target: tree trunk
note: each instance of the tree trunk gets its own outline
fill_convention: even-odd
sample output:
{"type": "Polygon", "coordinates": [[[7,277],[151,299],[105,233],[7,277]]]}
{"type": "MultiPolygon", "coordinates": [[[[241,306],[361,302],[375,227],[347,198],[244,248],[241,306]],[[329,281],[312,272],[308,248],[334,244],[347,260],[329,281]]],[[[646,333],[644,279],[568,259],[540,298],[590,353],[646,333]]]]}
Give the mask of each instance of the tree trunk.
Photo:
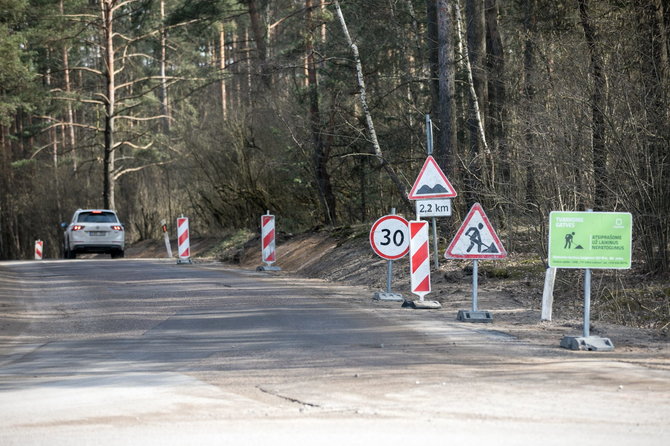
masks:
{"type": "Polygon", "coordinates": [[[272,83],[269,68],[267,61],[268,50],[267,47],[267,35],[266,28],[259,9],[259,5],[257,0],[245,0],[246,5],[247,4],[251,27],[257,52],[257,56],[259,61],[262,85],[267,88],[270,88],[272,83]]]}
{"type": "MultiPolygon", "coordinates": [[[[71,152],[71,157],[73,164],[73,171],[77,173],[78,164],[76,142],[74,122],[74,114],[71,101],[66,101],[66,117],[67,121],[66,132],[67,145],[71,152]]],[[[72,87],[70,78],[69,55],[69,48],[67,44],[64,44],[62,50],[64,82],[64,89],[66,94],[70,95],[72,91],[72,87]]],[[[64,4],[63,0],[60,0],[59,5],[61,15],[64,15],[64,4]]]]}
{"type": "Polygon", "coordinates": [[[488,79],[488,115],[486,119],[487,131],[493,155],[497,160],[498,170],[498,175],[491,179],[494,187],[502,186],[502,190],[498,191],[497,195],[508,195],[511,171],[506,132],[506,105],[507,97],[504,78],[505,69],[503,45],[498,24],[498,5],[497,0],[486,0],[487,69],[489,74],[488,79]],[[497,180],[497,184],[493,184],[493,180],[497,180]]]}
{"type": "Polygon", "coordinates": [[[160,49],[161,53],[160,62],[160,84],[159,97],[161,106],[160,109],[162,128],[164,134],[169,134],[170,130],[170,113],[168,99],[168,93],[166,72],[167,46],[167,33],[163,24],[165,17],[165,0],[160,0],[160,15],[161,19],[160,36],[160,49]]]}
{"type": "Polygon", "coordinates": [[[438,101],[437,105],[438,115],[438,126],[437,137],[438,145],[436,153],[438,162],[447,176],[454,178],[455,171],[454,154],[457,145],[455,102],[455,76],[453,11],[449,4],[449,0],[437,0],[438,42],[438,101]]]}
{"type": "Polygon", "coordinates": [[[6,143],[6,127],[0,124],[0,259],[7,259],[11,258],[8,251],[9,243],[9,236],[10,232],[8,223],[10,214],[8,202],[9,190],[9,185],[11,181],[11,171],[9,168],[9,155],[8,157],[9,148],[6,143]]]}
{"type": "Polygon", "coordinates": [[[310,123],[314,148],[313,154],[315,174],[320,200],[324,209],[324,223],[332,225],[337,224],[336,201],[332,187],[330,175],[328,171],[329,151],[325,146],[321,131],[321,124],[318,85],[317,73],[314,55],[314,39],[315,33],[312,9],[313,5],[312,0],[305,0],[305,23],[306,27],[305,40],[305,51],[307,66],[310,123]]]}
{"type": "Polygon", "coordinates": [[[429,85],[431,96],[432,112],[435,116],[437,127],[437,135],[439,140],[440,123],[439,108],[440,103],[439,94],[439,29],[438,20],[439,22],[438,3],[443,5],[446,10],[447,4],[447,0],[426,0],[426,12],[427,18],[426,35],[428,54],[429,85]]]}
{"type": "Polygon", "coordinates": [[[334,0],[334,4],[338,18],[347,42],[352,51],[356,68],[357,79],[359,90],[359,97],[369,137],[373,146],[374,155],[378,162],[380,167],[384,169],[391,180],[396,186],[403,201],[411,210],[412,206],[407,197],[407,191],[405,186],[384,157],[379,144],[372,119],[367,102],[367,93],[359,54],[357,45],[353,43],[338,1],[334,0]]]}
{"type": "MultiPolygon", "coordinates": [[[[471,171],[475,174],[472,178],[476,177],[481,181],[480,188],[489,186],[489,181],[486,148],[482,146],[480,130],[485,124],[484,119],[488,99],[486,89],[486,81],[485,60],[486,50],[484,0],[466,0],[465,8],[466,18],[467,52],[468,56],[466,61],[470,64],[469,72],[472,76],[471,87],[476,94],[470,94],[471,105],[467,124],[470,134],[470,148],[472,159],[471,171]]],[[[474,191],[478,189],[477,184],[472,182],[470,189],[474,191]]]]}
{"type": "Polygon", "coordinates": [[[531,122],[533,114],[533,104],[535,97],[535,51],[533,42],[536,32],[537,24],[537,0],[529,0],[525,3],[524,14],[524,29],[526,36],[524,43],[523,76],[522,84],[524,101],[526,106],[525,128],[523,129],[526,148],[522,156],[524,161],[526,174],[525,184],[525,201],[527,207],[531,206],[537,202],[537,193],[535,173],[535,168],[532,157],[530,155],[534,148],[535,144],[535,140],[531,122]]]}
{"type": "Polygon", "coordinates": [[[605,105],[605,79],[603,71],[603,64],[597,34],[589,13],[589,7],[588,0],[578,0],[580,19],[587,45],[589,49],[591,65],[591,74],[593,78],[593,88],[591,105],[592,125],[593,176],[595,185],[593,200],[593,209],[598,210],[604,210],[604,205],[608,202],[606,185],[607,177],[607,156],[605,144],[605,119],[604,115],[605,105]]]}
{"type": "Polygon", "coordinates": [[[115,187],[114,172],[115,158],[114,137],[115,115],[115,60],[113,36],[113,16],[115,0],[104,0],[101,4],[102,17],[104,40],[103,50],[105,66],[103,70],[103,74],[105,81],[105,96],[104,141],[103,168],[103,207],[106,209],[115,209],[115,204],[114,191],[115,187]]]}
{"type": "Polygon", "coordinates": [[[636,4],[639,26],[638,30],[642,94],[641,100],[644,114],[640,153],[635,156],[639,163],[639,170],[644,180],[642,189],[637,191],[631,206],[638,206],[642,219],[637,225],[646,260],[645,268],[652,273],[667,273],[670,269],[670,251],[668,247],[670,240],[670,161],[667,156],[670,151],[670,131],[667,122],[669,104],[668,91],[668,78],[670,71],[668,37],[669,31],[664,18],[670,14],[670,5],[661,0],[654,0],[650,2],[639,0],[636,4]]]}
{"type": "Polygon", "coordinates": [[[223,121],[227,121],[227,100],[228,102],[225,76],[226,62],[225,31],[225,27],[222,21],[220,25],[219,36],[219,74],[220,78],[219,82],[220,86],[221,106],[222,117],[223,121]]]}

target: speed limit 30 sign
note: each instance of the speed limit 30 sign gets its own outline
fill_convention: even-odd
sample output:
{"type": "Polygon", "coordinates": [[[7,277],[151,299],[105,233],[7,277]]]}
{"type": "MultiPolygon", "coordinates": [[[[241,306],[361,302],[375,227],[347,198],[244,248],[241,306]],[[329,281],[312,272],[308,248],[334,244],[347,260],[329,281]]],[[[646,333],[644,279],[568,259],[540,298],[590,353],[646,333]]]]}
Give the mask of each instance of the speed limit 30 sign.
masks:
{"type": "Polygon", "coordinates": [[[410,240],[407,220],[397,215],[387,215],[377,220],[373,225],[369,235],[371,247],[377,255],[388,260],[395,260],[403,257],[408,253],[410,240]]]}

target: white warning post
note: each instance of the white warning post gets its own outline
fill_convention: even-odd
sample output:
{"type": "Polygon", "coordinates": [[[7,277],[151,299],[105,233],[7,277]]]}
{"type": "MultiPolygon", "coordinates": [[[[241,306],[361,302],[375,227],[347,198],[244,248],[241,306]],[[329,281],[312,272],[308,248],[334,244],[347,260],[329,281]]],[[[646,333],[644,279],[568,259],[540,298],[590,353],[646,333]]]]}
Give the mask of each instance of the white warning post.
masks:
{"type": "Polygon", "coordinates": [[[441,307],[440,303],[436,301],[428,301],[424,300],[425,295],[431,292],[430,264],[429,251],[429,234],[427,221],[418,220],[409,222],[410,244],[410,272],[411,292],[419,296],[419,300],[404,303],[403,306],[407,306],[418,309],[437,309],[441,307]]]}
{"type": "Polygon", "coordinates": [[[258,271],[279,271],[282,269],[277,266],[273,266],[273,263],[276,262],[276,252],[275,229],[275,216],[271,215],[268,210],[266,214],[261,216],[261,247],[262,261],[266,264],[257,268],[258,271]]]}
{"type": "Polygon", "coordinates": [[[189,223],[189,219],[182,215],[182,216],[177,219],[178,251],[178,255],[177,264],[188,264],[192,263],[190,256],[190,246],[189,223]]]}

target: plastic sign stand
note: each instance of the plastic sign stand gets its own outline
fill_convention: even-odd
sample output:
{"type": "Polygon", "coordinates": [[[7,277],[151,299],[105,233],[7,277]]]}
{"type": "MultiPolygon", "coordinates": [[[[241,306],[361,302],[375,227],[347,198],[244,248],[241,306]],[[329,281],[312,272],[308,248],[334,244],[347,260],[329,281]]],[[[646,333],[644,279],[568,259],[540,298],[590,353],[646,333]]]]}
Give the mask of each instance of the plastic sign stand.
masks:
{"type": "Polygon", "coordinates": [[[610,351],[614,350],[614,346],[610,339],[597,336],[577,337],[566,336],[562,338],[560,345],[561,347],[573,350],[592,351],[610,351]]]}
{"type": "Polygon", "coordinates": [[[476,322],[489,323],[493,322],[492,314],[488,311],[476,310],[459,310],[457,316],[457,321],[468,322],[476,322]]]}
{"type": "Polygon", "coordinates": [[[403,295],[399,293],[390,292],[386,291],[385,292],[381,291],[378,291],[373,294],[373,300],[385,301],[400,302],[404,302],[405,300],[403,295]]]}
{"type": "Polygon", "coordinates": [[[428,230],[428,221],[409,221],[410,243],[410,264],[411,292],[419,296],[419,300],[407,301],[403,302],[403,307],[408,307],[418,309],[438,309],[442,307],[438,301],[428,301],[424,300],[425,295],[431,292],[430,269],[429,243],[428,230]]]}
{"type": "Polygon", "coordinates": [[[262,253],[262,261],[267,264],[265,265],[257,267],[257,271],[281,271],[280,267],[271,265],[276,261],[275,230],[275,216],[270,214],[267,210],[267,214],[261,216],[261,241],[262,245],[261,249],[262,253]]]}
{"type": "Polygon", "coordinates": [[[493,321],[492,314],[488,311],[478,310],[478,259],[503,259],[507,254],[499,238],[493,228],[480,203],[475,203],[470,210],[461,226],[445,252],[445,258],[450,259],[473,259],[472,298],[472,310],[458,310],[457,320],[465,322],[478,322],[489,323],[493,321]]]}
{"type": "Polygon", "coordinates": [[[392,292],[391,288],[393,261],[404,257],[409,251],[410,238],[409,235],[408,222],[402,217],[395,214],[395,209],[393,209],[392,214],[382,217],[375,222],[372,227],[369,236],[371,246],[374,252],[381,257],[387,260],[387,287],[386,292],[376,292],[372,295],[374,300],[389,301],[404,301],[402,294],[392,292]]]}

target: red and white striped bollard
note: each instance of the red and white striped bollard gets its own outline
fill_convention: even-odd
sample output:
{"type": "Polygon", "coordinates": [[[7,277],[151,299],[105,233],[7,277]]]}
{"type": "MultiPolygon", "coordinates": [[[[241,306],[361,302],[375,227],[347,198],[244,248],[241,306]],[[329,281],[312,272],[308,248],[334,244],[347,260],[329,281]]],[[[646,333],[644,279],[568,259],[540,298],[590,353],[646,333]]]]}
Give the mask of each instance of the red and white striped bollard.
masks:
{"type": "Polygon", "coordinates": [[[431,292],[430,266],[428,221],[418,221],[409,221],[410,241],[410,266],[411,292],[419,296],[419,301],[413,301],[411,306],[415,308],[433,309],[441,307],[438,301],[424,301],[425,295],[431,292]]]}
{"type": "Polygon", "coordinates": [[[262,271],[278,271],[282,269],[272,265],[276,260],[275,224],[275,216],[270,214],[267,210],[267,214],[261,216],[261,239],[262,261],[267,265],[258,267],[257,270],[262,271]]]}
{"type": "Polygon", "coordinates": [[[192,263],[190,257],[190,248],[189,225],[189,219],[183,216],[177,219],[178,245],[178,257],[177,262],[178,264],[187,263],[192,263]]]}
{"type": "Polygon", "coordinates": [[[43,241],[39,240],[35,240],[34,255],[34,259],[37,260],[42,260],[43,258],[43,241]]]}

